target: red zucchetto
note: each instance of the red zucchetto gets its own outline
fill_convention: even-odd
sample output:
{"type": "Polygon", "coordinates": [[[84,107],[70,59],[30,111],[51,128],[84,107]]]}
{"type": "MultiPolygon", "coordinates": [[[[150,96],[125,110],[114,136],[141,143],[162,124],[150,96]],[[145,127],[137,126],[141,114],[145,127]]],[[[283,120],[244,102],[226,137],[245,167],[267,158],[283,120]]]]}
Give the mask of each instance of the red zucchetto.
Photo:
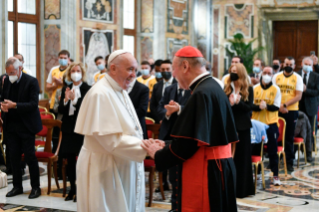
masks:
{"type": "Polygon", "coordinates": [[[175,56],[178,57],[195,58],[199,57],[203,57],[202,53],[196,48],[191,46],[186,46],[182,48],[176,52],[175,56]]]}

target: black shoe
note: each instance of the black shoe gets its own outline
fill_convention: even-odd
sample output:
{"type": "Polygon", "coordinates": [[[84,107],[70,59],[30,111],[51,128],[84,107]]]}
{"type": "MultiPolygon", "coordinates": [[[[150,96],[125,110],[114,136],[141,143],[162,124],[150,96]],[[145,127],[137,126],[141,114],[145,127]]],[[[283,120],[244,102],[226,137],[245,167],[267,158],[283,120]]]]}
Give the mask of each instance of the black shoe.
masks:
{"type": "Polygon", "coordinates": [[[74,192],[69,192],[69,193],[65,199],[65,201],[69,201],[74,199],[75,195],[74,192]]]}
{"type": "Polygon", "coordinates": [[[293,166],[289,164],[287,164],[287,170],[291,172],[295,171],[294,170],[293,166]]]}
{"type": "Polygon", "coordinates": [[[73,202],[77,202],[77,197],[76,194],[73,202]]]}
{"type": "Polygon", "coordinates": [[[41,194],[41,189],[39,188],[32,188],[31,192],[28,198],[30,199],[34,199],[40,196],[41,194]]]}
{"type": "Polygon", "coordinates": [[[23,188],[13,188],[11,191],[6,194],[6,197],[12,197],[23,193],[23,188]]]}
{"type": "Polygon", "coordinates": [[[309,163],[313,162],[313,158],[311,157],[307,157],[307,162],[311,162],[309,163]]]}

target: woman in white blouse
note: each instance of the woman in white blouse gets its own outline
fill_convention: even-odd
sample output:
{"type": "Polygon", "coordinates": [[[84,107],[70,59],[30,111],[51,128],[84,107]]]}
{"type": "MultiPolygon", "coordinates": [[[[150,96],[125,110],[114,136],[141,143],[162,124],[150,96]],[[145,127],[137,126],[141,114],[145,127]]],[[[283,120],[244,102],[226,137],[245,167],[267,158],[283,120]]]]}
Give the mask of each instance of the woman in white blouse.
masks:
{"type": "Polygon", "coordinates": [[[76,179],[76,159],[79,153],[83,143],[84,136],[74,133],[74,130],[79,110],[83,99],[85,95],[90,88],[90,86],[85,82],[86,78],[86,73],[85,69],[81,63],[72,63],[65,72],[67,81],[72,81],[72,83],[64,87],[63,87],[59,105],[58,109],[59,113],[63,114],[61,132],[62,130],[62,140],[60,152],[60,156],[68,161],[67,170],[67,174],[69,182],[70,180],[71,189],[64,201],[72,200],[76,201],[76,187],[75,183],[76,179]]]}

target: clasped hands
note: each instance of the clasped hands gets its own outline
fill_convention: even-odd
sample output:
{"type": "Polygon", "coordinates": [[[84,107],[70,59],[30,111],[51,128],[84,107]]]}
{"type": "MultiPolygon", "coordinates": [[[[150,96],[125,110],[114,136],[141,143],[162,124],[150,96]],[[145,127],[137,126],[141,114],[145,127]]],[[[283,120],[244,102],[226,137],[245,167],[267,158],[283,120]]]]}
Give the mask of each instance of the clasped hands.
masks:
{"type": "Polygon", "coordinates": [[[238,104],[240,102],[241,96],[242,95],[238,94],[236,100],[234,94],[232,93],[231,95],[230,93],[229,100],[232,107],[234,104],[238,104]]]}
{"type": "Polygon", "coordinates": [[[65,102],[66,102],[71,99],[73,101],[75,97],[75,93],[73,89],[72,91],[68,86],[65,91],[65,102]]]}
{"type": "Polygon", "coordinates": [[[4,102],[1,102],[1,111],[6,112],[8,112],[8,110],[16,107],[16,103],[11,101],[12,100],[9,100],[5,99],[4,102]]]}
{"type": "Polygon", "coordinates": [[[267,105],[265,101],[263,99],[260,103],[259,108],[262,110],[267,108],[267,105]]]}
{"type": "Polygon", "coordinates": [[[168,116],[168,117],[172,115],[174,113],[179,111],[180,107],[180,105],[176,102],[172,100],[168,103],[170,104],[165,105],[164,107],[166,110],[166,116],[168,116]]]}
{"type": "Polygon", "coordinates": [[[143,149],[145,149],[150,157],[154,159],[155,157],[155,153],[160,150],[164,148],[165,146],[165,142],[161,140],[155,139],[149,138],[151,139],[145,140],[143,140],[141,145],[143,149]]]}

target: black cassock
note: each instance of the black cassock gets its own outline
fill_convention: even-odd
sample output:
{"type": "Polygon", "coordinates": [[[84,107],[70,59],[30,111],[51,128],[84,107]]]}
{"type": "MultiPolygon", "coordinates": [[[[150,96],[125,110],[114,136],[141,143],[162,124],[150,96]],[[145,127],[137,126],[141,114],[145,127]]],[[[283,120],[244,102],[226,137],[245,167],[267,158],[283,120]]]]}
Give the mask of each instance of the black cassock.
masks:
{"type": "Polygon", "coordinates": [[[178,165],[176,182],[178,186],[172,188],[177,190],[177,211],[188,212],[214,212],[212,211],[229,212],[237,211],[236,196],[236,169],[231,154],[231,143],[238,141],[232,110],[227,97],[217,82],[211,77],[206,75],[196,81],[190,88],[193,92],[175,124],[172,131],[173,142],[156,153],[155,158],[156,167],[159,171],[167,169],[173,166],[178,165]]]}

